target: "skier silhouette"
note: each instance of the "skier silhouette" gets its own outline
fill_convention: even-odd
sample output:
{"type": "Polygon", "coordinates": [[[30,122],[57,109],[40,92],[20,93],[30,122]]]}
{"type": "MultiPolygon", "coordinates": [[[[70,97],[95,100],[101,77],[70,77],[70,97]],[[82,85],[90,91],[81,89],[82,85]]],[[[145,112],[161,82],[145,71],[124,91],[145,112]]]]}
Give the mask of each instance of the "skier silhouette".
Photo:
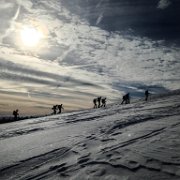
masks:
{"type": "Polygon", "coordinates": [[[57,105],[59,112],[58,111],[59,115],[62,111],[62,108],[64,111],[63,104],[59,105],[57,105]]]}
{"type": "Polygon", "coordinates": [[[94,98],[93,101],[94,104],[94,108],[97,108],[97,98],[94,98]]]}
{"type": "Polygon", "coordinates": [[[13,111],[14,119],[14,120],[18,120],[19,112],[19,110],[17,109],[13,111]]]}

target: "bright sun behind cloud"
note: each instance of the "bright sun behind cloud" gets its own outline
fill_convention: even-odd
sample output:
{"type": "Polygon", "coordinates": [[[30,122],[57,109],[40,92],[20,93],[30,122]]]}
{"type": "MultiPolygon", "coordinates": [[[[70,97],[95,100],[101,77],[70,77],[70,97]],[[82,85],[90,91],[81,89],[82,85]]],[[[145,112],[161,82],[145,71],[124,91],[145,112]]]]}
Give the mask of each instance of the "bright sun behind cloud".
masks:
{"type": "Polygon", "coordinates": [[[33,47],[37,46],[40,41],[41,40],[43,36],[42,32],[37,29],[33,27],[30,27],[26,26],[22,28],[20,32],[21,42],[22,40],[23,45],[27,46],[28,47],[33,47]]]}

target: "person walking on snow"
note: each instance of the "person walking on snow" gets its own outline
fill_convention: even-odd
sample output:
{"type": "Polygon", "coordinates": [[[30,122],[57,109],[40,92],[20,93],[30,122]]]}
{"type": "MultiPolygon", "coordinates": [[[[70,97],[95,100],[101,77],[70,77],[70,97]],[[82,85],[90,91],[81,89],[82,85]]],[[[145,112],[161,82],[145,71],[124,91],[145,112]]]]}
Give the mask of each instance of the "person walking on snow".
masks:
{"type": "Polygon", "coordinates": [[[14,120],[18,120],[19,112],[19,110],[17,109],[13,111],[14,119],[14,120]]]}
{"type": "Polygon", "coordinates": [[[52,108],[53,112],[53,114],[56,114],[57,106],[58,105],[54,105],[52,108]]]}
{"type": "Polygon", "coordinates": [[[98,104],[98,108],[102,107],[101,106],[101,98],[103,97],[99,97],[97,98],[98,104]]]}
{"type": "Polygon", "coordinates": [[[129,93],[127,93],[127,94],[123,96],[123,99],[121,103],[122,104],[126,103],[124,104],[130,104],[130,100],[129,93]]]}
{"type": "Polygon", "coordinates": [[[145,93],[145,101],[149,101],[148,100],[150,94],[148,90],[146,90],[145,93]]]}
{"type": "Polygon", "coordinates": [[[63,104],[59,105],[57,105],[59,112],[58,111],[59,115],[62,111],[63,109],[64,111],[63,104]]]}
{"type": "Polygon", "coordinates": [[[97,108],[97,98],[95,98],[93,99],[94,109],[97,108]]]}
{"type": "Polygon", "coordinates": [[[106,98],[102,98],[101,102],[102,102],[101,108],[102,107],[106,107],[106,98]]]}

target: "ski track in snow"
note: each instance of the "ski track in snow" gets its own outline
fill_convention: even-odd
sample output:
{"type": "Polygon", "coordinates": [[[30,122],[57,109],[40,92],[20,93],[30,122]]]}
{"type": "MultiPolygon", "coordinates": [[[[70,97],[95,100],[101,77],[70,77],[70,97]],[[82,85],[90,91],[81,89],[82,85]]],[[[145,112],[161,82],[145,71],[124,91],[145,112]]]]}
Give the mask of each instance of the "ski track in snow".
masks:
{"type": "Polygon", "coordinates": [[[117,180],[121,179],[126,180],[155,180],[163,179],[180,180],[180,174],[180,93],[179,91],[174,94],[165,95],[161,97],[157,97],[148,102],[135,102],[129,105],[125,105],[115,104],[104,109],[88,110],[34,119],[30,119],[17,122],[9,123],[0,125],[0,180],[12,179],[25,180],[49,179],[86,180],[117,180]]]}

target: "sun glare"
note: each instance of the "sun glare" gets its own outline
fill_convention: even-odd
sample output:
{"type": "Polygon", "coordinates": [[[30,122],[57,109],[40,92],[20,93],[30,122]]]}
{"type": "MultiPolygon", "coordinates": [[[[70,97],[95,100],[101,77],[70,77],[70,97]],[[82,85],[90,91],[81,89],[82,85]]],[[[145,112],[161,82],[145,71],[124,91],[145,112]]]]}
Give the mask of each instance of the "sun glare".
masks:
{"type": "Polygon", "coordinates": [[[30,47],[34,47],[38,45],[39,42],[43,36],[42,32],[41,32],[37,29],[32,27],[28,27],[26,26],[25,28],[24,26],[20,32],[21,39],[23,44],[26,46],[30,47]]]}

